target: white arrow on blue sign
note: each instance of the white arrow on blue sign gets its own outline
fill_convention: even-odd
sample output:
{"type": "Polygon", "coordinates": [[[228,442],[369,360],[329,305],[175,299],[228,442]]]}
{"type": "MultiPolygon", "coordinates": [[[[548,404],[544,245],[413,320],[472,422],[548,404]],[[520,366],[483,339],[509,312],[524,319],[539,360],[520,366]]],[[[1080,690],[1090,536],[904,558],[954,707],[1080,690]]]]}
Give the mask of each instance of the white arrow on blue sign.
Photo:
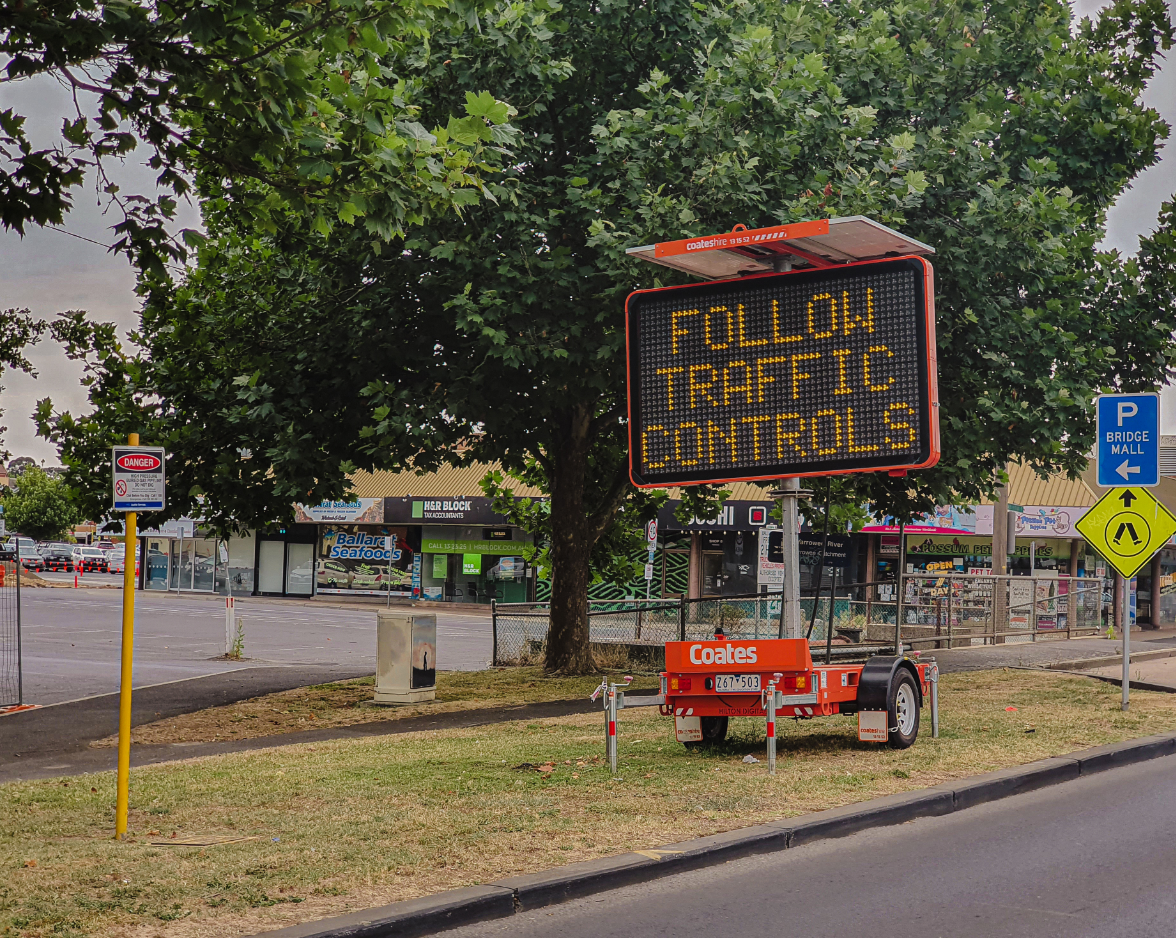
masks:
{"type": "Polygon", "coordinates": [[[1159,484],[1160,423],[1160,399],[1157,393],[1099,395],[1096,400],[1098,485],[1103,486],[1155,486],[1159,484]]]}

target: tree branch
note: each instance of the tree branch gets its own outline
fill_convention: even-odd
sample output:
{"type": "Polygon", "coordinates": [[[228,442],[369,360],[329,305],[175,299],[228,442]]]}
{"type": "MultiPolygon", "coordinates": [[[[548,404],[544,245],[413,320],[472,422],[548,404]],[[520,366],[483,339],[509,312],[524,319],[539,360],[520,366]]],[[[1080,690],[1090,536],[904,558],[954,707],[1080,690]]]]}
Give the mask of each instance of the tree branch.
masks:
{"type": "Polygon", "coordinates": [[[628,474],[628,463],[622,462],[618,467],[599,509],[588,518],[587,525],[591,544],[593,547],[611,523],[617,512],[628,496],[631,483],[628,474]]]}

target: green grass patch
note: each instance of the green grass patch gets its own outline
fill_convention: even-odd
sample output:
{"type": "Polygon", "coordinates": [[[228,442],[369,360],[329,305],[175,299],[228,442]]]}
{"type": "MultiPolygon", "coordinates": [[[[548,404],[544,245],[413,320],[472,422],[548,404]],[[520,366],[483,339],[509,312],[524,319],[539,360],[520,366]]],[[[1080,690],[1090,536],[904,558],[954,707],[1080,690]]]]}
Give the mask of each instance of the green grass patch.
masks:
{"type": "Polygon", "coordinates": [[[674,741],[672,721],[649,709],[621,711],[619,778],[603,764],[602,716],[598,714],[453,730],[292,746],[137,769],[131,774],[131,842],[113,842],[114,779],[108,774],[0,786],[0,933],[27,936],[234,936],[579,860],[629,851],[904,791],[1117,740],[1176,729],[1176,695],[1135,692],[1130,713],[1119,711],[1118,688],[1083,678],[1025,671],[1000,670],[943,675],[941,738],[932,741],[926,709],[922,737],[903,752],[857,742],[853,717],[781,722],[778,775],[740,760],[749,753],[765,757],[763,723],[734,719],[730,739],[709,749],[687,750],[674,741]],[[237,834],[258,839],[215,847],[158,847],[145,842],[173,834],[237,834]]]}

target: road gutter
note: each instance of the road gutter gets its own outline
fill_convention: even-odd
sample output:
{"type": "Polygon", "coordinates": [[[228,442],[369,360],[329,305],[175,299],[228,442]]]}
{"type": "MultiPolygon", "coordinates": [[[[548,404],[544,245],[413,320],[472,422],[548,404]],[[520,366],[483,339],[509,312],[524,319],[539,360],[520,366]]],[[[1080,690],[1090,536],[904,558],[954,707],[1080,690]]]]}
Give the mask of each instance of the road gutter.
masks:
{"type": "Polygon", "coordinates": [[[552,870],[518,876],[262,933],[265,938],[412,938],[556,904],[602,892],[755,855],[769,853],[922,818],[941,816],[1111,769],[1176,754],[1176,732],[1115,743],[915,791],[897,794],[804,816],[743,828],[656,848],[575,863],[552,870]]]}

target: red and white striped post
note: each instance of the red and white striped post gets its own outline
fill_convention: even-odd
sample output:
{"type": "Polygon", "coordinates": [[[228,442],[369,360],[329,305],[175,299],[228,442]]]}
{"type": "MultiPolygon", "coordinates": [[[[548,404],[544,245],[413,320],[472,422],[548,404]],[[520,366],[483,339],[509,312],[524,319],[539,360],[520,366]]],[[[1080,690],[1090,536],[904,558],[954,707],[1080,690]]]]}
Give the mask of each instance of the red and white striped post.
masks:
{"type": "Polygon", "coordinates": [[[774,680],[767,685],[765,704],[766,720],[767,754],[768,770],[770,775],[774,775],[776,771],[776,684],[774,680]]]}
{"type": "Polygon", "coordinates": [[[615,774],[617,770],[617,684],[610,684],[607,693],[606,701],[607,727],[607,754],[611,772],[615,774]]]}

